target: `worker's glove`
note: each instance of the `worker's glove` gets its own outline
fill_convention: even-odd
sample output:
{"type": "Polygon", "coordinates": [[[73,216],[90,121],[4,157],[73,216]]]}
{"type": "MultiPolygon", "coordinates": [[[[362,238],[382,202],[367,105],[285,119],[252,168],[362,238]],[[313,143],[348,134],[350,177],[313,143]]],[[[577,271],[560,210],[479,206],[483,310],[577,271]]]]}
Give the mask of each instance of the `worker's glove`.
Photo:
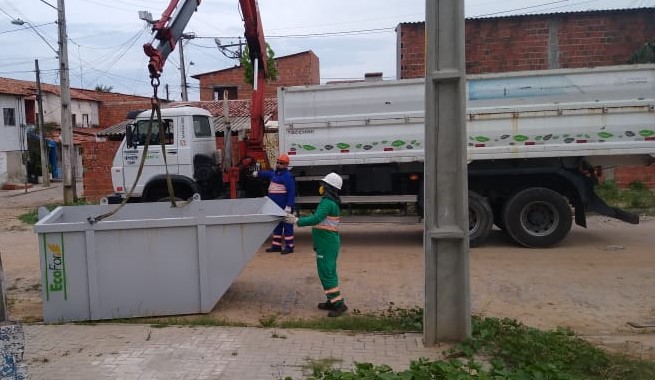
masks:
{"type": "Polygon", "coordinates": [[[290,224],[296,224],[298,219],[296,216],[288,212],[284,219],[284,222],[290,224]]]}
{"type": "Polygon", "coordinates": [[[253,171],[251,175],[256,178],[257,176],[258,178],[258,171],[254,170],[256,171],[253,171]]]}
{"type": "Polygon", "coordinates": [[[290,206],[286,206],[284,210],[287,214],[290,214],[292,212],[292,208],[290,206]]]}

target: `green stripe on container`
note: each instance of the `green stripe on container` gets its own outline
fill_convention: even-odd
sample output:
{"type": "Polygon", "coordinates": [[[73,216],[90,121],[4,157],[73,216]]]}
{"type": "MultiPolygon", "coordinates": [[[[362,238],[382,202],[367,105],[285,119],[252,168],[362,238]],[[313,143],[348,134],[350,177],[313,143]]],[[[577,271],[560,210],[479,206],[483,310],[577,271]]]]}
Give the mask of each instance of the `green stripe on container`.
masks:
{"type": "Polygon", "coordinates": [[[64,286],[64,299],[67,300],[67,284],[66,265],[65,254],[64,239],[64,235],[62,231],[61,236],[62,257],[62,266],[64,286]]]}
{"type": "Polygon", "coordinates": [[[46,299],[48,302],[49,300],[49,292],[48,271],[47,250],[47,244],[46,240],[47,234],[44,233],[42,236],[43,238],[43,249],[45,268],[44,272],[45,278],[46,299]]]}

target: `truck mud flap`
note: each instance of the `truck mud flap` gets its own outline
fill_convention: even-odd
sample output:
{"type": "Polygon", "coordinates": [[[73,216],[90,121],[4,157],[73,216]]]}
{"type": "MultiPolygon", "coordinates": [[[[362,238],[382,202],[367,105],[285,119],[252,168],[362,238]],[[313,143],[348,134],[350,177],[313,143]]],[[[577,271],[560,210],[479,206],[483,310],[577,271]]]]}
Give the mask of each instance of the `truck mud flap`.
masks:
{"type": "Polygon", "coordinates": [[[604,200],[602,199],[596,194],[592,192],[590,201],[587,207],[592,211],[594,211],[602,215],[610,217],[632,224],[639,224],[639,216],[636,214],[612,207],[606,204],[604,200]]]}

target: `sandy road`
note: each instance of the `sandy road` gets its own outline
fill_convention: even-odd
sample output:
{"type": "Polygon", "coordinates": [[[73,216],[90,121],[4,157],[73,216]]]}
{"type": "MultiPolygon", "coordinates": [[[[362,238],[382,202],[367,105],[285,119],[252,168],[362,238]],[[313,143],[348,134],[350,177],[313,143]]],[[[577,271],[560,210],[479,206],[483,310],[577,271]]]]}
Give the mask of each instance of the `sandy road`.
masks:
{"type": "MultiPolygon", "coordinates": [[[[627,321],[655,321],[655,218],[643,217],[640,225],[634,226],[600,216],[592,216],[587,229],[576,227],[560,246],[544,250],[526,249],[512,245],[500,231],[494,231],[488,243],[470,252],[470,276],[472,309],[475,314],[515,318],[528,325],[546,329],[565,326],[619,349],[641,352],[645,357],[655,357],[655,329],[633,329],[627,321]]],[[[422,231],[421,225],[365,224],[343,224],[339,269],[341,286],[350,308],[364,312],[384,310],[392,303],[397,307],[411,308],[424,303],[424,281],[422,231]]],[[[276,315],[278,319],[318,317],[324,314],[314,307],[323,298],[317,277],[308,229],[298,229],[296,253],[284,256],[263,252],[263,246],[212,311],[213,316],[257,325],[262,317],[276,315]]],[[[12,198],[0,197],[0,251],[7,279],[11,319],[32,321],[41,319],[40,279],[37,240],[30,227],[21,224],[16,217],[35,204],[44,203],[44,193],[22,201],[12,198]]]]}

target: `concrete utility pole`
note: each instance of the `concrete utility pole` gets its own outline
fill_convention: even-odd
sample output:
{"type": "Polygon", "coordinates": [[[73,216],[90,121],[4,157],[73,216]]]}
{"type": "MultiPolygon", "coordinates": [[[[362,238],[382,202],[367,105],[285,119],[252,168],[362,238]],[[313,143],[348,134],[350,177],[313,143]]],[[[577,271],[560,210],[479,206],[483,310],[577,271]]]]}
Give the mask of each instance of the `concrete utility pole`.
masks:
{"type": "Polygon", "coordinates": [[[40,78],[40,72],[38,60],[35,60],[36,82],[37,88],[37,92],[38,118],[38,122],[40,137],[41,170],[44,186],[50,186],[49,169],[48,162],[47,147],[45,135],[45,130],[43,110],[41,85],[40,78]]]}
{"type": "Polygon", "coordinates": [[[183,49],[184,41],[184,36],[183,34],[182,38],[179,43],[180,66],[181,78],[181,86],[182,90],[181,94],[183,102],[184,101],[188,101],[187,85],[185,69],[185,65],[183,49]]]}
{"type": "Polygon", "coordinates": [[[425,110],[425,216],[424,220],[425,280],[424,344],[430,346],[439,341],[462,341],[471,336],[470,286],[469,281],[468,203],[465,108],[466,104],[465,91],[466,81],[464,47],[464,0],[426,0],[426,40],[427,44],[425,110]]]}
{"type": "Polygon", "coordinates": [[[67,43],[67,38],[64,0],[57,0],[59,40],[60,90],[61,110],[61,130],[62,152],[64,191],[63,195],[65,204],[72,204],[77,198],[76,190],[75,167],[75,152],[73,138],[71,110],[70,105],[71,105],[67,43]]]}

